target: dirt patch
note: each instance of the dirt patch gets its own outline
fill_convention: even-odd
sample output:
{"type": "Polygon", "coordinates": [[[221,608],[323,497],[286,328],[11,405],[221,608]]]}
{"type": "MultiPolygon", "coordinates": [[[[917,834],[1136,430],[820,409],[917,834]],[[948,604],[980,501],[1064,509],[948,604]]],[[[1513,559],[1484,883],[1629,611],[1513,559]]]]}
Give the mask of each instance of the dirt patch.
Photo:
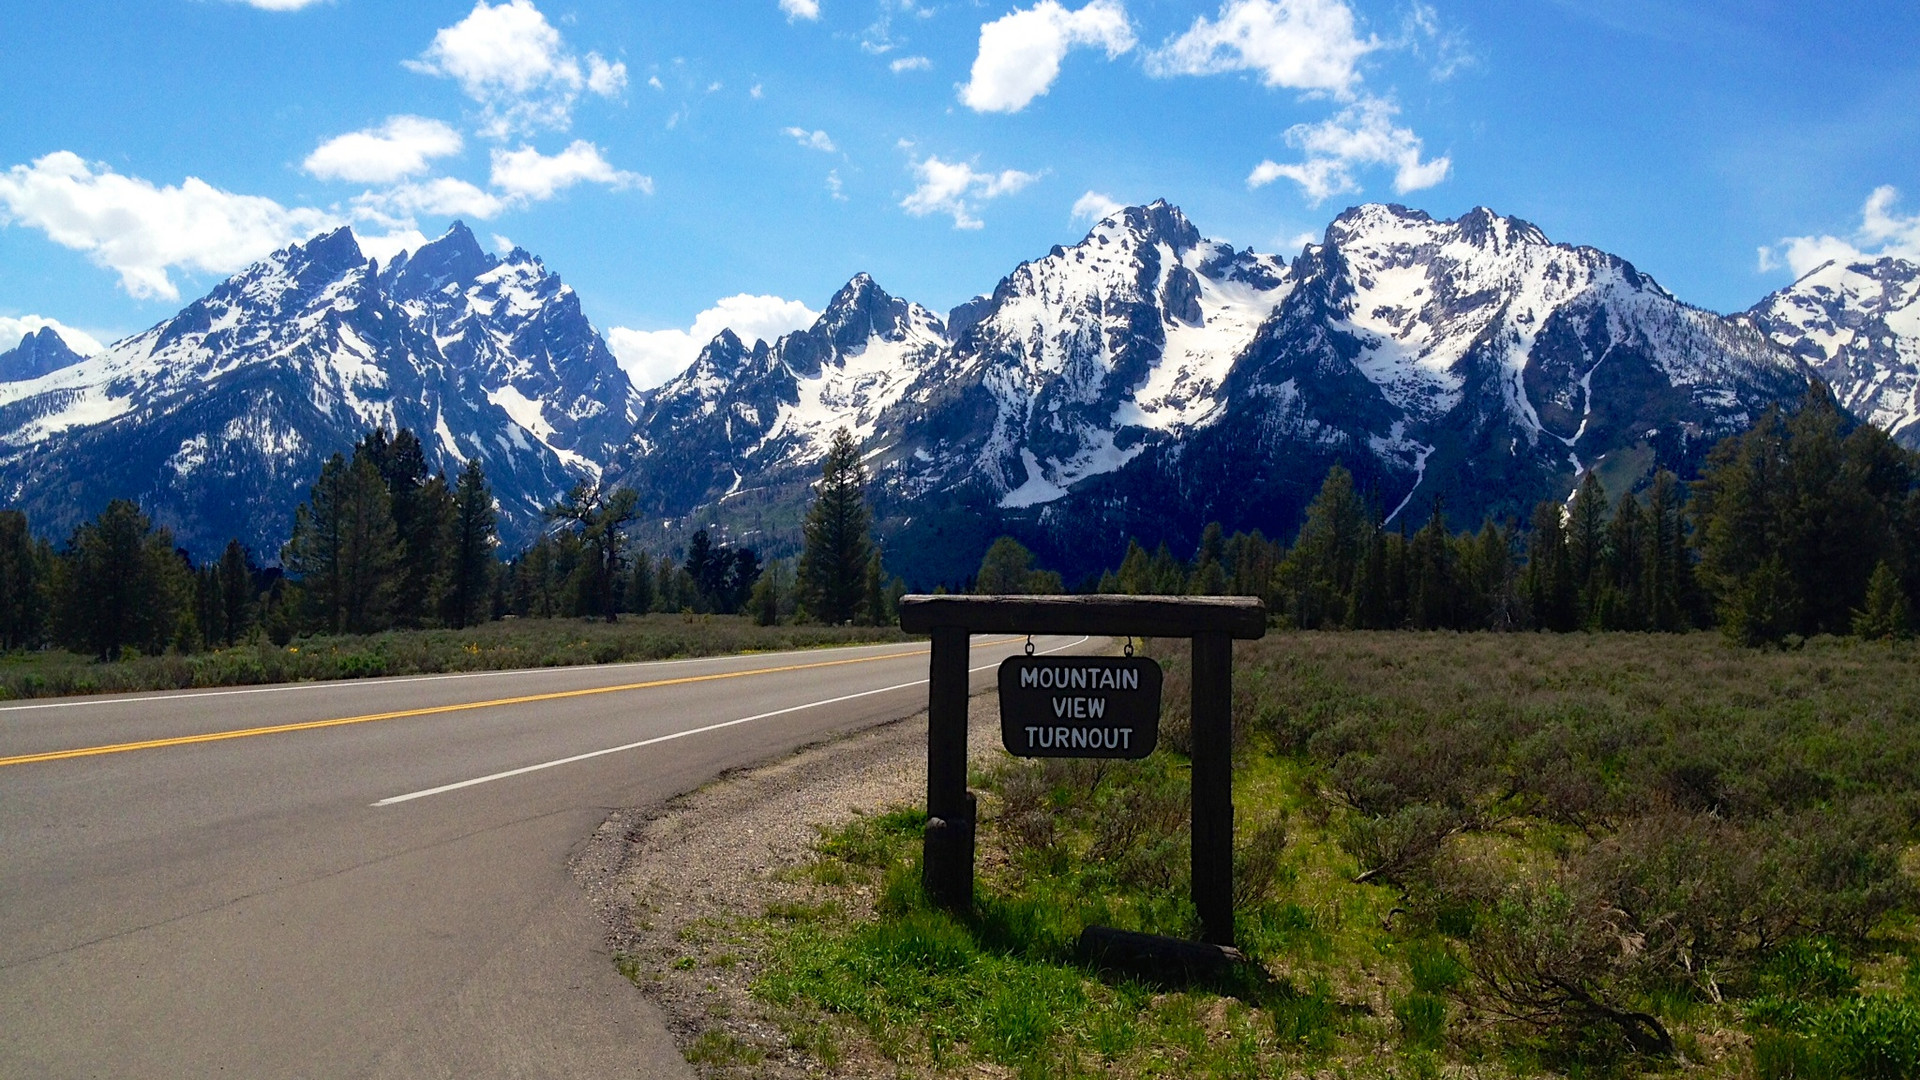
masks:
{"type": "MultiPolygon", "coordinates": [[[[850,1029],[831,1032],[838,1058],[828,1068],[798,1028],[822,1022],[781,1016],[748,992],[762,965],[753,940],[738,925],[784,906],[818,903],[819,888],[797,872],[809,862],[820,831],[895,806],[924,804],[926,719],[924,714],[802,751],[776,763],[724,775],[703,788],[651,810],[616,810],[576,854],[572,868],[608,925],[608,941],[623,970],[666,1014],[677,1045],[704,1075],[895,1077],[901,1068],[876,1056],[850,1029]]],[[[997,696],[989,692],[970,701],[970,763],[975,769],[1005,758],[998,739],[997,696]]],[[[855,904],[872,903],[862,891],[855,904]]]]}

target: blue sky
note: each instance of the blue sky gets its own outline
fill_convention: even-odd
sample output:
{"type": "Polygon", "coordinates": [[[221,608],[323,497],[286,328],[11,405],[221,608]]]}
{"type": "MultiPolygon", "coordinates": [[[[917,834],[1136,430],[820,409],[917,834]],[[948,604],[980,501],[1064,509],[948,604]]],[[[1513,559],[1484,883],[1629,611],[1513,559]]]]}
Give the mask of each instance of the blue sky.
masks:
{"type": "Polygon", "coordinates": [[[1616,0],[1203,0],[726,0],[704,4],[621,0],[153,0],[53,5],[4,0],[8,56],[0,75],[0,344],[47,319],[105,340],[157,323],[243,263],[319,229],[350,222],[373,250],[391,250],[463,217],[486,242],[526,246],[578,289],[588,313],[643,382],[655,379],[723,324],[769,334],[802,322],[856,271],[941,311],[992,285],[1021,260],[1081,237],[1094,207],[1164,197],[1182,206],[1206,235],[1290,256],[1346,205],[1378,198],[1452,217],[1478,204],[1534,221],[1555,238],[1625,255],[1683,299],[1724,312],[1745,308],[1823,255],[1856,251],[1920,252],[1920,8],[1910,3],[1616,0]]]}

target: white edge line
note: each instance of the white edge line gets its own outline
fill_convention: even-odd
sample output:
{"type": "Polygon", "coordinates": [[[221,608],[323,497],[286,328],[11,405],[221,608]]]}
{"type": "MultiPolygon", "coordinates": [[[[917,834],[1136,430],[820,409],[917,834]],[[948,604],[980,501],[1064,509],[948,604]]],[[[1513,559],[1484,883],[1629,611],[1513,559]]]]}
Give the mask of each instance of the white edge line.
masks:
{"type": "MultiPolygon", "coordinates": [[[[668,734],[619,746],[597,750],[383,799],[369,805],[375,809],[613,754],[625,752],[786,714],[927,684],[927,678],[812,702],[668,734]]],[[[1052,649],[1039,651],[1034,655],[1046,655],[1074,647],[1091,639],[1090,635],[1052,649]]],[[[999,666],[997,662],[968,669],[971,674],[999,666]]]]}
{"type": "Polygon", "coordinates": [[[420,682],[544,674],[554,675],[639,667],[658,667],[732,660],[759,660],[771,657],[806,654],[815,655],[828,651],[895,648],[906,645],[925,646],[915,642],[857,646],[831,646],[824,648],[783,650],[763,653],[728,653],[711,656],[601,664],[574,664],[428,675],[400,676],[365,679],[317,680],[261,687],[163,693],[140,697],[98,697],[67,701],[19,704],[0,706],[0,713],[20,711],[90,706],[99,707],[161,701],[187,701],[203,698],[326,689],[362,688],[420,682]]]}

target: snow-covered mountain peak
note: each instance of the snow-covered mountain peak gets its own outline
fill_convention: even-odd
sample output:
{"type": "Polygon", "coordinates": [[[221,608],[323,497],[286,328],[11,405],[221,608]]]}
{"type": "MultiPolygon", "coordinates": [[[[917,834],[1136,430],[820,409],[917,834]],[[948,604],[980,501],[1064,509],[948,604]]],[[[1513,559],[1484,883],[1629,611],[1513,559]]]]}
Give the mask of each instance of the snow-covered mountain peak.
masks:
{"type": "Polygon", "coordinates": [[[1843,406],[1910,443],[1920,434],[1920,266],[1905,259],[1887,256],[1861,261],[1828,261],[1763,301],[1746,315],[1769,338],[1801,360],[1831,385],[1843,406]]]}
{"type": "Polygon", "coordinates": [[[844,355],[863,352],[872,340],[900,343],[911,339],[942,344],[946,342],[946,329],[942,320],[923,306],[891,296],[869,275],[863,272],[851,279],[833,298],[808,332],[829,339],[837,353],[844,355]]]}
{"type": "Polygon", "coordinates": [[[462,221],[455,221],[446,234],[410,252],[404,252],[394,258],[381,274],[383,287],[399,300],[407,301],[439,292],[449,285],[463,285],[494,269],[499,260],[482,249],[470,229],[462,221]]]}

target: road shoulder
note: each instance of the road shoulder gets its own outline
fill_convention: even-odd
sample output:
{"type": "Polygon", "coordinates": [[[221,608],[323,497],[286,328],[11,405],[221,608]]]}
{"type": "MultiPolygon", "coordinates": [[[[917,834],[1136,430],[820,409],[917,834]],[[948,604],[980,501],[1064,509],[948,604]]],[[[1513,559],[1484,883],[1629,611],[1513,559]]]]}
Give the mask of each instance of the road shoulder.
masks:
{"type": "MultiPolygon", "coordinates": [[[[924,801],[926,714],[921,714],[802,751],[775,763],[731,773],[657,808],[616,810],[576,853],[572,869],[606,924],[608,947],[646,998],[663,1013],[676,1044],[710,1075],[731,1075],[725,1065],[752,1062],[752,1075],[770,1077],[818,1076],[822,1068],[796,1042],[772,1010],[748,991],[760,968],[751,946],[728,930],[740,920],[760,917],[782,904],[806,903],[811,888],[793,872],[808,861],[820,826],[836,827],[861,814],[924,801]]],[[[997,697],[989,692],[970,699],[971,756],[976,767],[998,753],[997,697]]],[[[861,1055],[861,1039],[838,1039],[845,1055],[832,1069],[836,1076],[896,1076],[897,1066],[861,1055]]]]}

